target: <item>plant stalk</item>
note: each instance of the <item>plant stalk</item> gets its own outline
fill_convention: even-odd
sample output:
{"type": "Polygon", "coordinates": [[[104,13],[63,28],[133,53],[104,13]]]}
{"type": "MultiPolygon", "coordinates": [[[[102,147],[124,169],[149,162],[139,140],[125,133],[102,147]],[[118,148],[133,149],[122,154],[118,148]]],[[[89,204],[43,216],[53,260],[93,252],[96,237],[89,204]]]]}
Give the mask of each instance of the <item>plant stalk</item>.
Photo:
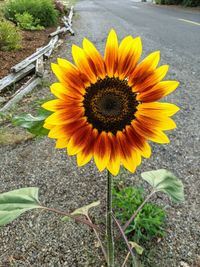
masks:
{"type": "Polygon", "coordinates": [[[121,234],[125,242],[132,257],[133,261],[133,266],[136,267],[137,267],[137,261],[135,256],[130,245],[125,233],[122,228],[120,224],[113,214],[112,215],[112,216],[117,226],[118,227],[121,234]]]}
{"type": "MultiPolygon", "coordinates": [[[[95,228],[93,228],[95,234],[99,243],[103,254],[106,261],[106,263],[108,258],[106,252],[102,243],[99,235],[95,228]]],[[[93,224],[89,216],[90,215],[85,216],[87,217],[88,221],[92,224],[93,224]]]]}
{"type": "Polygon", "coordinates": [[[108,267],[114,267],[114,241],[113,237],[112,220],[112,176],[110,172],[108,170],[107,175],[107,204],[106,223],[106,227],[107,245],[108,265],[108,267]]]}

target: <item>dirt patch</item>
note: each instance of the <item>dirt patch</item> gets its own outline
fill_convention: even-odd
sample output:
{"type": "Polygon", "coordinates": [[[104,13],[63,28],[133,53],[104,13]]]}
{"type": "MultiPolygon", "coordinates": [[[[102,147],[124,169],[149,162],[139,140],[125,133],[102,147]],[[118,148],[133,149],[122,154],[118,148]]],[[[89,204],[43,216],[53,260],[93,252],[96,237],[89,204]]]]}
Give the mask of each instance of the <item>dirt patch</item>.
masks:
{"type": "Polygon", "coordinates": [[[1,146],[6,145],[15,145],[19,144],[24,141],[26,141],[33,138],[33,135],[29,133],[18,128],[16,130],[16,128],[14,129],[9,127],[5,127],[0,129],[0,144],[1,146]]]}
{"type": "Polygon", "coordinates": [[[49,28],[44,30],[38,31],[21,31],[22,37],[22,47],[20,50],[14,51],[0,51],[0,67],[1,65],[0,74],[0,78],[2,78],[10,73],[10,68],[18,63],[36,51],[36,48],[43,46],[49,42],[49,34],[54,31],[57,27],[51,27],[49,28]]]}

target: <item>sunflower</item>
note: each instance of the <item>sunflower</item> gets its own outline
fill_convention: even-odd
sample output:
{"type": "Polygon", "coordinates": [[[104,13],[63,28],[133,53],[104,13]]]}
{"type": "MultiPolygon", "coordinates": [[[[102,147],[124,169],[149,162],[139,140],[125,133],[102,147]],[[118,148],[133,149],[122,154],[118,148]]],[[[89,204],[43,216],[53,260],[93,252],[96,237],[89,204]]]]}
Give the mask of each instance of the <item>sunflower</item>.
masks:
{"type": "Polygon", "coordinates": [[[161,103],[156,101],[175,90],[179,84],[177,81],[161,81],[165,76],[168,70],[168,65],[157,67],[160,59],[160,52],[158,51],[152,53],[140,62],[138,62],[142,53],[142,43],[139,37],[135,38],[128,36],[123,39],[119,45],[117,36],[114,30],[111,30],[107,38],[104,59],[92,43],[86,39],[83,40],[83,49],[73,44],[72,49],[72,53],[75,65],[64,59],[58,59],[58,64],[52,64],[52,69],[59,81],[51,86],[51,92],[58,98],[42,104],[44,108],[54,112],[45,121],[44,127],[50,130],[48,136],[51,138],[57,139],[56,144],[56,148],[67,148],[68,155],[77,155],[77,166],[83,166],[93,158],[99,171],[103,171],[106,167],[114,176],[118,174],[121,164],[131,172],[134,172],[137,166],[140,165],[142,157],[149,158],[151,154],[151,150],[148,140],[158,143],[169,143],[169,140],[164,131],[173,129],[177,126],[170,117],[176,113],[179,109],[176,105],[167,103],[161,103]]]}

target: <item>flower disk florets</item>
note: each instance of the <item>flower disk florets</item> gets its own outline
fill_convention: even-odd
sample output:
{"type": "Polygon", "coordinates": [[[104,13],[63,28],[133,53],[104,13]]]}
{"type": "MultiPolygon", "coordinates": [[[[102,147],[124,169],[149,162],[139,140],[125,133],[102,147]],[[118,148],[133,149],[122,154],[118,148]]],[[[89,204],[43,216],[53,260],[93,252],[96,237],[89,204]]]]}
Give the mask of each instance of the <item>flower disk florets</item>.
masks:
{"type": "Polygon", "coordinates": [[[131,125],[131,121],[136,117],[134,115],[137,109],[138,102],[136,99],[136,95],[128,85],[128,82],[125,80],[121,80],[118,78],[111,78],[107,77],[104,79],[100,79],[94,84],[87,88],[85,93],[83,102],[85,110],[85,115],[89,123],[100,132],[104,131],[109,132],[115,134],[119,131],[122,131],[127,125],[131,125]]]}

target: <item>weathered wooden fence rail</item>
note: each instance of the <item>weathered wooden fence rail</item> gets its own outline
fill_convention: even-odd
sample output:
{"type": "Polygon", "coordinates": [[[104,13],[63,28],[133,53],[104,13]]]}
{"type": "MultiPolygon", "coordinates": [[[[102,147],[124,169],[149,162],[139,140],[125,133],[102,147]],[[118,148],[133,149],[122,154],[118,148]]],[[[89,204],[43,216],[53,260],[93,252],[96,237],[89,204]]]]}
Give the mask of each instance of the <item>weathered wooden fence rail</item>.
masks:
{"type": "Polygon", "coordinates": [[[64,16],[62,19],[64,27],[58,27],[55,32],[54,32],[49,35],[51,38],[48,44],[43,47],[38,48],[35,53],[26,58],[22,61],[11,68],[11,74],[8,75],[0,80],[0,94],[4,90],[9,86],[17,82],[35,70],[34,76],[24,85],[14,94],[11,98],[0,110],[1,112],[9,109],[12,105],[16,103],[27,93],[34,89],[39,83],[44,73],[44,59],[49,58],[57,44],[59,40],[59,34],[64,33],[68,31],[74,36],[74,32],[72,29],[72,19],[74,11],[73,5],[69,13],[68,17],[64,16]]]}

